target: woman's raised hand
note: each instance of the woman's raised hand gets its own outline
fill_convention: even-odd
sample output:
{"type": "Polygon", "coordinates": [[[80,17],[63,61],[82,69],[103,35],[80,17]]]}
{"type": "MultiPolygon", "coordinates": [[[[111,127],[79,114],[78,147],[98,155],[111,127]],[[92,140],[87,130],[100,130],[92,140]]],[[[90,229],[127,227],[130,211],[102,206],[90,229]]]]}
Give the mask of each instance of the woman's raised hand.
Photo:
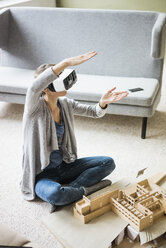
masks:
{"type": "Polygon", "coordinates": [[[128,92],[126,91],[117,92],[113,92],[116,88],[115,86],[114,88],[110,90],[103,95],[100,100],[100,106],[104,108],[106,105],[111,103],[116,102],[121,100],[128,95],[128,92]]]}
{"type": "Polygon", "coordinates": [[[84,54],[69,58],[67,58],[63,60],[59,63],[53,66],[52,69],[55,74],[58,75],[65,69],[69,66],[73,66],[81,64],[87,61],[96,55],[97,55],[97,52],[96,51],[92,51],[84,54]]]}
{"type": "Polygon", "coordinates": [[[96,55],[97,55],[97,52],[96,51],[92,51],[87,53],[73,57],[67,58],[64,60],[67,64],[69,66],[73,66],[81,64],[87,61],[96,55]]]}

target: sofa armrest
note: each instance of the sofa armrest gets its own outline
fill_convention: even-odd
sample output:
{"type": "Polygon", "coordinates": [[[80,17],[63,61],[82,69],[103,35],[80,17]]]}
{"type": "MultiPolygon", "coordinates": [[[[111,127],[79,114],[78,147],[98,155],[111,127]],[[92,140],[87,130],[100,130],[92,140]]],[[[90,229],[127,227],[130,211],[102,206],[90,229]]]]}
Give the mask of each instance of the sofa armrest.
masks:
{"type": "Polygon", "coordinates": [[[156,59],[160,59],[164,58],[165,47],[166,33],[166,15],[164,13],[160,13],[162,14],[159,14],[157,19],[152,30],[152,35],[151,52],[151,56],[156,59]]]}
{"type": "Polygon", "coordinates": [[[0,11],[0,48],[5,49],[7,46],[8,39],[9,29],[9,12],[10,12],[9,8],[5,8],[1,10],[0,11]]]}

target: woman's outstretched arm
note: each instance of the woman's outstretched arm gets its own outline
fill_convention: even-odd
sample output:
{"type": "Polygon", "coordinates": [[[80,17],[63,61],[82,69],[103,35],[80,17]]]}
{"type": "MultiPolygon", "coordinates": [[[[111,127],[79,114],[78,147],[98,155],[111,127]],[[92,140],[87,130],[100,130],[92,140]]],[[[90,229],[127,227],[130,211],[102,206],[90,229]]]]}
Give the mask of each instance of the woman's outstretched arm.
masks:
{"type": "Polygon", "coordinates": [[[105,115],[107,111],[107,105],[121,100],[127,96],[128,94],[128,92],[127,91],[123,91],[115,92],[113,91],[117,88],[115,86],[114,88],[110,90],[103,95],[98,103],[96,104],[88,105],[90,104],[82,104],[77,101],[70,99],[70,102],[72,105],[73,110],[74,114],[75,114],[92,117],[96,118],[101,117],[105,115]]]}
{"type": "Polygon", "coordinates": [[[96,55],[97,55],[97,52],[96,51],[93,51],[80,55],[73,57],[68,58],[63,60],[63,61],[56,65],[52,67],[53,70],[56,75],[59,75],[66,67],[71,66],[75,66],[83,63],[89,60],[96,55]]]}
{"type": "Polygon", "coordinates": [[[93,57],[97,54],[95,51],[94,51],[87,53],[77,56],[69,58],[67,58],[63,60],[54,66],[47,69],[38,76],[32,83],[29,87],[27,92],[26,97],[24,112],[28,114],[32,114],[37,109],[39,104],[40,96],[42,92],[50,83],[56,79],[61,72],[69,66],[73,66],[81,64],[87,61],[93,57]]]}

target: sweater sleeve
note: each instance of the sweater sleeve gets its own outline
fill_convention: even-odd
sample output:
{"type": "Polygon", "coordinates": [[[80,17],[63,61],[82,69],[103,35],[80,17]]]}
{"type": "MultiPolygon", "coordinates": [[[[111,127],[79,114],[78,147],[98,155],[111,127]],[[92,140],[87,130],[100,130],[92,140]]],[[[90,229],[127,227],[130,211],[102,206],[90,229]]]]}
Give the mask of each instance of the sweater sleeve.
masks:
{"type": "Polygon", "coordinates": [[[32,114],[37,108],[38,107],[41,94],[44,89],[47,88],[48,85],[57,78],[57,76],[53,71],[51,67],[49,67],[36,78],[29,87],[26,94],[26,97],[24,111],[27,114],[32,114]]]}
{"type": "Polygon", "coordinates": [[[103,117],[106,113],[107,112],[107,108],[103,109],[100,107],[99,103],[90,105],[88,104],[83,104],[77,101],[73,100],[71,100],[73,111],[74,114],[78,115],[87,116],[95,118],[103,117]]]}

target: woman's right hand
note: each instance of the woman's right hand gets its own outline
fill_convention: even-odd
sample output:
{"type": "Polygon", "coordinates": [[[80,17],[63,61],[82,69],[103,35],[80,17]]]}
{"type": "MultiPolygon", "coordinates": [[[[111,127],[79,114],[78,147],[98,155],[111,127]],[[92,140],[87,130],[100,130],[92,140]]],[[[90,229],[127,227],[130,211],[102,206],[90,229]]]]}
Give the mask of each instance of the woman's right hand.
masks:
{"type": "Polygon", "coordinates": [[[55,74],[58,75],[65,69],[69,66],[73,66],[81,64],[87,61],[96,55],[97,55],[97,52],[93,51],[88,53],[87,53],[73,57],[69,58],[67,58],[63,60],[59,63],[53,66],[52,69],[55,74]]]}
{"type": "Polygon", "coordinates": [[[66,61],[67,66],[73,66],[81,64],[87,61],[96,55],[97,55],[97,52],[95,51],[91,51],[93,52],[90,52],[80,55],[77,56],[64,59],[65,63],[66,61]]]}

